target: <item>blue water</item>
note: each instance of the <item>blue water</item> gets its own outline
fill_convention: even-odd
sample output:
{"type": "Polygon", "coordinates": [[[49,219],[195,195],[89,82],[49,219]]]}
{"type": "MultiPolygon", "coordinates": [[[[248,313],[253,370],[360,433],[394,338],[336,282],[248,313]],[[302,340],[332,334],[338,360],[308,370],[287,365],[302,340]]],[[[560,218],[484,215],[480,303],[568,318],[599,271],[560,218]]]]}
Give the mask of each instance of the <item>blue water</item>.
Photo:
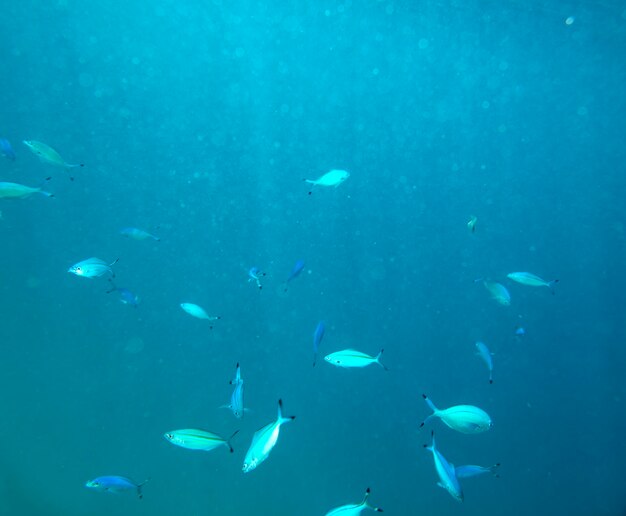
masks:
{"type": "Polygon", "coordinates": [[[0,408],[4,418],[0,443],[0,513],[20,515],[322,515],[335,506],[359,501],[369,485],[372,501],[388,514],[487,515],[567,514],[622,515],[626,507],[623,480],[626,422],[625,229],[626,10],[621,2],[459,1],[123,1],[6,1],[0,19],[1,93],[0,136],[12,142],[17,160],[0,159],[0,180],[46,187],[54,196],[0,201],[0,408]],[[462,506],[439,487],[427,443],[434,428],[439,450],[455,465],[501,463],[500,476],[462,480],[466,499],[462,506]],[[484,408],[494,420],[494,429],[479,435],[461,435],[436,420],[418,428],[428,413],[423,392],[442,408],[466,402],[484,408]],[[279,397],[296,420],[282,428],[278,444],[266,462],[245,476],[240,469],[254,431],[274,419],[279,397]],[[382,367],[343,371],[313,357],[312,335],[320,319],[327,323],[319,355],[350,347],[373,354],[384,348],[382,367]],[[232,456],[224,447],[205,454],[171,446],[164,432],[192,426],[227,435],[238,429],[232,456]],[[69,266],[92,255],[115,264],[116,285],[140,296],[138,308],[122,304],[105,278],[85,279],[66,273],[69,266]],[[89,491],[84,482],[103,474],[148,479],[143,498],[89,491]],[[70,163],[85,162],[71,182],[64,170],[39,161],[21,140],[47,142],[70,163]],[[236,362],[241,363],[249,411],[240,422],[227,409],[236,362]],[[349,170],[352,176],[337,188],[308,188],[302,178],[316,178],[332,168],[349,170]],[[506,273],[525,270],[559,282],[554,291],[512,283],[506,273]],[[511,306],[497,304],[477,278],[499,280],[511,293],[511,306]],[[180,302],[194,302],[222,318],[212,325],[182,312],[180,302]],[[473,345],[482,339],[494,353],[494,385],[473,345]],[[134,241],[118,234],[127,225],[156,233],[162,241],[134,241]],[[266,272],[262,291],[246,279],[252,265],[266,272]],[[285,291],[283,283],[299,259],[306,267],[285,291]],[[479,217],[474,234],[465,226],[472,215],[479,217]],[[515,338],[517,326],[526,328],[526,337],[515,338]]]}

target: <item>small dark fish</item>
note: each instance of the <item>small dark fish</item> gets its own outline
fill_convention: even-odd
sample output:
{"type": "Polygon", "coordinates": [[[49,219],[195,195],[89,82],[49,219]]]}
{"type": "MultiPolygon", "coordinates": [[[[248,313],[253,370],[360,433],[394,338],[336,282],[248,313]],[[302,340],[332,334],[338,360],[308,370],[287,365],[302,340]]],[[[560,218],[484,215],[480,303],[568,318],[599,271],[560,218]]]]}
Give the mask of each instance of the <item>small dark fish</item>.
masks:
{"type": "Polygon", "coordinates": [[[295,264],[289,276],[285,282],[284,285],[284,292],[288,292],[288,286],[291,281],[300,275],[305,265],[304,261],[300,260],[298,260],[295,264]]]}
{"type": "Polygon", "coordinates": [[[111,283],[112,289],[108,290],[106,293],[118,292],[120,296],[120,301],[124,304],[132,306],[136,308],[139,304],[139,298],[133,293],[129,290],[125,288],[118,288],[115,284],[111,278],[109,278],[109,282],[111,283]]]}
{"type": "Polygon", "coordinates": [[[314,333],[313,338],[313,349],[314,353],[313,368],[316,364],[319,346],[324,336],[325,330],[325,326],[324,321],[320,321],[317,326],[314,333]]]}
{"type": "Polygon", "coordinates": [[[0,153],[7,159],[11,161],[15,161],[16,157],[15,153],[9,141],[4,138],[0,138],[0,153]]]}

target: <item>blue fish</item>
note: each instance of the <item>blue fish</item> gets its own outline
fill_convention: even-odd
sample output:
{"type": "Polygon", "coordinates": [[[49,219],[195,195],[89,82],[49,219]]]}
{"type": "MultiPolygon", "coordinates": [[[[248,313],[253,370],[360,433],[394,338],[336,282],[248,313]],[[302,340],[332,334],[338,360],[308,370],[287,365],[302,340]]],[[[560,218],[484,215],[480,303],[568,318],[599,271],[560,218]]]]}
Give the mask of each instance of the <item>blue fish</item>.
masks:
{"type": "Polygon", "coordinates": [[[324,321],[320,321],[317,326],[314,332],[313,339],[313,349],[314,353],[313,368],[316,364],[317,357],[319,346],[324,336],[325,330],[325,326],[324,321]]]}
{"type": "Polygon", "coordinates": [[[297,277],[298,277],[304,268],[305,264],[302,260],[298,260],[295,264],[289,276],[286,281],[288,283],[290,282],[297,277]]]}
{"type": "Polygon", "coordinates": [[[526,332],[524,328],[520,326],[518,326],[515,330],[515,335],[517,338],[521,338],[525,336],[526,334],[526,332]]]}
{"type": "Polygon", "coordinates": [[[458,501],[462,502],[464,498],[463,492],[456,473],[454,466],[446,460],[436,447],[434,433],[432,431],[432,442],[431,446],[424,445],[425,449],[432,452],[436,471],[439,478],[438,485],[448,491],[450,495],[458,501]]]}
{"type": "Polygon", "coordinates": [[[113,281],[109,277],[109,281],[112,285],[112,289],[108,290],[106,293],[118,292],[120,296],[120,301],[124,304],[137,308],[139,304],[139,298],[133,293],[129,290],[125,288],[118,288],[113,281]]]}
{"type": "Polygon", "coordinates": [[[0,152],[3,156],[11,161],[15,161],[16,157],[15,153],[9,141],[4,138],[0,138],[0,152]]]}
{"type": "Polygon", "coordinates": [[[295,264],[289,276],[285,282],[284,287],[284,292],[288,292],[288,286],[291,281],[300,275],[305,265],[304,261],[300,260],[298,260],[295,264]]]}
{"type": "Polygon", "coordinates": [[[142,486],[146,484],[149,480],[145,480],[140,485],[125,477],[112,475],[114,476],[102,476],[86,482],[85,487],[98,491],[113,493],[118,493],[135,490],[139,498],[143,498],[142,490],[142,486]]]}

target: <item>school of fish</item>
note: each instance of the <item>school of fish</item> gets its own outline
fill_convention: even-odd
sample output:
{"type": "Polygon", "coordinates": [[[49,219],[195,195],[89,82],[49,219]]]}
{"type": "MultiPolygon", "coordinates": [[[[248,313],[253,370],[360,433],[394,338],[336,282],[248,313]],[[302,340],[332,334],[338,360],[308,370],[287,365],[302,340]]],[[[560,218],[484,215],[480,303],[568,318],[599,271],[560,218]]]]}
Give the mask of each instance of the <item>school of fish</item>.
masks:
{"type": "MultiPolygon", "coordinates": [[[[491,417],[484,409],[474,405],[458,404],[441,409],[424,393],[422,398],[432,413],[424,418],[418,428],[422,428],[432,420],[438,419],[451,430],[470,436],[487,432],[495,426],[491,417]]],[[[436,443],[433,429],[430,444],[424,444],[424,448],[431,453],[438,485],[446,491],[458,502],[464,502],[465,496],[460,480],[488,474],[498,478],[499,463],[489,466],[472,465],[456,466],[446,458],[436,443]]],[[[283,401],[279,398],[275,418],[248,436],[250,443],[242,461],[241,471],[245,474],[253,472],[266,461],[277,445],[282,427],[287,423],[294,421],[295,417],[283,415],[283,401]]],[[[209,452],[222,447],[233,453],[232,441],[240,431],[237,427],[228,437],[208,430],[191,427],[166,431],[162,434],[167,442],[185,450],[209,452]]],[[[118,261],[92,257],[77,261],[66,270],[77,277],[92,279],[107,277],[110,285],[106,293],[116,293],[122,303],[137,308],[140,298],[129,289],[116,286],[114,267],[118,261]]],[[[505,280],[498,281],[488,278],[477,278],[497,304],[508,308],[512,303],[511,291],[501,281],[509,280],[517,284],[534,287],[545,287],[553,293],[558,280],[546,280],[530,272],[512,272],[505,275],[505,280]]],[[[394,374],[381,360],[384,349],[372,354],[349,347],[344,349],[330,350],[324,357],[324,361],[338,369],[362,369],[375,364],[387,374],[394,374]]],[[[104,474],[86,482],[85,486],[94,491],[113,493],[134,492],[139,498],[143,498],[143,487],[149,480],[138,483],[125,476],[104,474]]],[[[24,145],[44,163],[65,170],[83,167],[83,163],[71,164],[66,162],[54,148],[37,140],[23,140],[24,145]]],[[[233,389],[228,404],[221,406],[230,410],[235,419],[240,423],[249,409],[244,406],[244,384],[241,365],[237,360],[234,376],[230,383],[233,389]]],[[[10,182],[0,182],[0,199],[27,199],[37,193],[47,198],[54,195],[43,188],[47,177],[40,187],[10,182]]],[[[326,515],[357,515],[366,510],[383,513],[382,508],[369,503],[370,491],[368,486],[361,501],[338,506],[328,511],[326,515]]],[[[341,169],[333,169],[317,178],[304,180],[312,188],[337,187],[349,179],[350,173],[341,169]]],[[[210,322],[210,329],[222,316],[208,313],[202,306],[185,300],[178,305],[190,317],[210,322]]],[[[493,384],[494,355],[484,342],[478,340],[475,344],[476,354],[487,368],[489,384],[493,384]]],[[[130,239],[140,241],[160,242],[162,237],[137,227],[129,226],[119,230],[119,234],[130,239]]],[[[315,366],[327,329],[326,321],[318,321],[313,333],[313,366],[315,366]]],[[[286,292],[305,269],[305,260],[297,259],[286,278],[278,287],[286,292]]],[[[261,292],[266,272],[253,265],[248,269],[247,278],[261,292]]],[[[16,161],[16,153],[7,139],[0,137],[0,152],[10,162],[16,161]]],[[[473,236],[476,232],[477,216],[471,216],[466,225],[473,236]]],[[[515,337],[519,339],[527,333],[521,326],[515,329],[515,337]]],[[[294,426],[292,439],[297,439],[297,430],[294,426]]],[[[292,464],[290,468],[297,468],[298,464],[292,464]]]]}

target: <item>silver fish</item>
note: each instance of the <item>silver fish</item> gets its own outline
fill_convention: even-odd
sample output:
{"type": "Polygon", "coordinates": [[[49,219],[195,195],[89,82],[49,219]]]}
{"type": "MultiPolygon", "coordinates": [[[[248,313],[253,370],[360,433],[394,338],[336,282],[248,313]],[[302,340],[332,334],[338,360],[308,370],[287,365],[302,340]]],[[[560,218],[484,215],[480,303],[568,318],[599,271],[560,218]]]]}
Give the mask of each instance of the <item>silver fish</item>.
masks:
{"type": "Polygon", "coordinates": [[[47,197],[54,197],[54,195],[37,187],[30,187],[16,183],[6,182],[0,182],[0,199],[25,199],[36,193],[38,193],[47,197]]]}
{"type": "Polygon", "coordinates": [[[230,438],[226,439],[214,433],[198,429],[182,429],[170,431],[164,434],[165,439],[175,445],[191,450],[210,451],[220,446],[226,446],[232,454],[233,449],[230,443],[231,439],[238,433],[238,430],[231,435],[230,438]]]}
{"type": "Polygon", "coordinates": [[[490,473],[496,477],[500,477],[497,472],[497,467],[498,469],[501,463],[498,463],[488,467],[484,467],[476,465],[467,465],[459,466],[455,468],[455,474],[457,479],[461,479],[473,477],[482,475],[490,473]]]}
{"type": "Polygon", "coordinates": [[[388,370],[386,366],[379,361],[384,350],[383,348],[376,356],[371,356],[359,351],[351,349],[346,349],[344,350],[332,353],[324,357],[327,362],[335,366],[345,368],[356,368],[365,367],[371,364],[375,363],[381,366],[383,369],[388,370]]]}
{"type": "Polygon", "coordinates": [[[23,142],[33,153],[39,157],[41,161],[57,166],[67,168],[84,167],[83,163],[75,164],[70,164],[65,161],[55,149],[44,143],[34,140],[24,140],[23,142]]]}
{"type": "Polygon", "coordinates": [[[531,273],[527,272],[515,272],[507,274],[508,278],[518,283],[529,286],[541,287],[542,286],[552,289],[555,284],[559,281],[558,279],[547,281],[531,273]]]}
{"type": "Polygon", "coordinates": [[[109,264],[98,258],[92,257],[75,264],[68,269],[69,272],[81,277],[89,278],[100,277],[107,273],[114,277],[115,275],[111,267],[119,260],[119,258],[109,264]]]}
{"type": "Polygon", "coordinates": [[[439,418],[449,427],[462,433],[469,434],[474,434],[484,432],[492,428],[493,422],[487,413],[483,410],[475,406],[469,405],[460,405],[441,410],[439,410],[427,396],[423,394],[424,399],[434,413],[429,416],[421,423],[420,428],[424,426],[430,419],[435,417],[439,418]]]}
{"type": "Polygon", "coordinates": [[[486,345],[482,342],[478,341],[475,345],[477,349],[477,355],[484,361],[488,368],[489,372],[489,383],[492,384],[493,382],[493,362],[492,357],[493,353],[491,353],[486,345]]]}
{"type": "Polygon", "coordinates": [[[494,300],[500,304],[504,306],[509,306],[511,301],[511,296],[507,289],[500,283],[489,280],[484,280],[483,283],[484,287],[488,290],[494,300]]]}
{"type": "Polygon", "coordinates": [[[132,227],[127,227],[120,230],[120,234],[129,238],[132,238],[136,240],[146,240],[151,239],[156,241],[160,241],[160,238],[148,232],[138,228],[132,227]]]}
{"type": "Polygon", "coordinates": [[[450,495],[461,503],[464,499],[463,491],[456,475],[454,465],[448,462],[442,454],[437,450],[435,441],[434,432],[432,432],[432,442],[431,446],[424,446],[427,450],[432,452],[434,461],[435,469],[439,478],[438,485],[448,491],[450,495]]]}
{"type": "Polygon", "coordinates": [[[193,303],[181,303],[180,306],[185,312],[194,317],[211,321],[214,321],[220,319],[220,316],[209,316],[205,310],[201,307],[193,303]]]}
{"type": "Polygon", "coordinates": [[[244,383],[241,375],[240,364],[237,362],[236,369],[236,377],[229,383],[234,386],[234,388],[228,408],[230,409],[236,418],[241,419],[245,412],[243,396],[244,396],[244,383]]]}
{"type": "Polygon", "coordinates": [[[277,419],[255,432],[250,446],[246,454],[243,465],[242,470],[245,473],[252,471],[268,458],[270,453],[276,444],[278,439],[281,425],[282,425],[295,419],[295,416],[283,417],[282,412],[282,400],[278,400],[278,412],[277,419]]]}
{"type": "Polygon", "coordinates": [[[367,488],[363,499],[360,503],[356,504],[349,504],[338,507],[333,509],[326,513],[326,516],[335,516],[339,515],[344,516],[356,516],[360,514],[364,509],[370,509],[376,512],[384,512],[381,508],[373,506],[368,503],[368,499],[370,494],[370,490],[371,489],[367,488]]]}
{"type": "MultiPolygon", "coordinates": [[[[332,186],[336,187],[348,179],[350,175],[348,171],[342,170],[333,169],[323,175],[319,178],[315,180],[305,179],[305,183],[306,182],[314,186],[325,186],[329,187],[332,186]]],[[[311,194],[311,191],[308,192],[311,194]]]]}

